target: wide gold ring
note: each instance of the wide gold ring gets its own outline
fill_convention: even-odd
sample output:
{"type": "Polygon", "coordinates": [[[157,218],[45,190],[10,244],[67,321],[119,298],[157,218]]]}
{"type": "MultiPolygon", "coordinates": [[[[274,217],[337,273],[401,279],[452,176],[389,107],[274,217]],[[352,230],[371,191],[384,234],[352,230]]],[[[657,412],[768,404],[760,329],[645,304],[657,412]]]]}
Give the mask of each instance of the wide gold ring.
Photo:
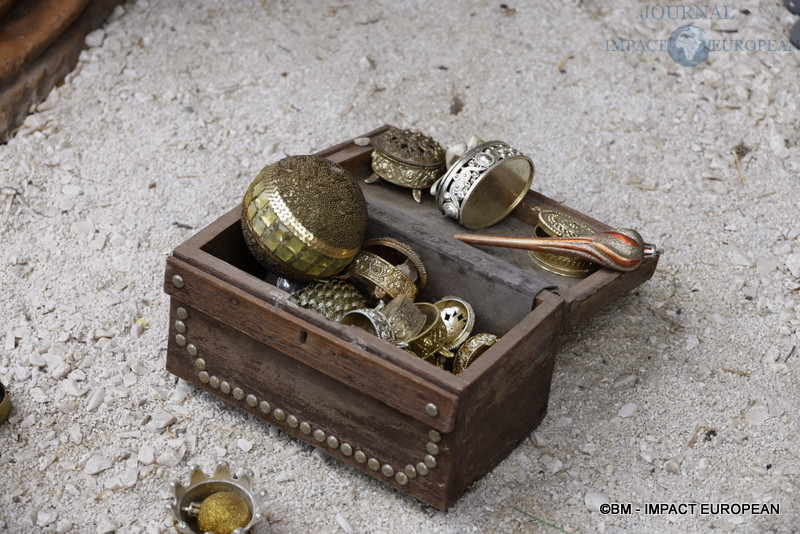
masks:
{"type": "Polygon", "coordinates": [[[386,305],[379,309],[387,318],[394,331],[395,339],[398,345],[402,346],[418,335],[425,326],[426,318],[424,314],[404,295],[400,295],[391,301],[386,305]]]}
{"type": "Polygon", "coordinates": [[[436,358],[438,351],[442,349],[445,343],[447,334],[447,330],[445,325],[442,321],[438,308],[434,305],[429,303],[415,303],[415,306],[426,316],[426,321],[421,332],[415,337],[408,342],[408,350],[423,359],[432,363],[436,364],[436,358]]]}
{"type": "Polygon", "coordinates": [[[480,333],[466,340],[457,353],[454,360],[452,372],[455,374],[460,374],[490,347],[496,343],[498,339],[495,335],[487,333],[480,333]]]}
{"type": "Polygon", "coordinates": [[[395,343],[394,330],[385,315],[379,311],[367,308],[361,308],[346,313],[339,322],[344,325],[351,325],[366,331],[371,334],[381,339],[390,343],[395,343]]]}
{"type": "Polygon", "coordinates": [[[404,263],[411,266],[415,272],[408,273],[413,276],[413,281],[419,291],[423,290],[427,283],[427,272],[420,256],[409,246],[395,239],[387,237],[371,238],[363,243],[362,249],[376,254],[396,265],[402,270],[404,263]]]}
{"type": "Polygon", "coordinates": [[[388,297],[392,299],[404,294],[412,302],[416,299],[418,292],[418,287],[400,268],[386,259],[368,250],[362,250],[347,268],[350,281],[378,300],[382,300],[388,297]]]}

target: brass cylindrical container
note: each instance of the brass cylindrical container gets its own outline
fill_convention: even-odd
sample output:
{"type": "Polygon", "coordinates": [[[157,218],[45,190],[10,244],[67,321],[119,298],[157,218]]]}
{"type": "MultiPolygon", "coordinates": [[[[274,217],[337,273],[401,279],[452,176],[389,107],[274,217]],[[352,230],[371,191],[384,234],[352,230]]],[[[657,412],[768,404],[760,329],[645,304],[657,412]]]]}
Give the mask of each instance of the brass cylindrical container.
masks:
{"type": "Polygon", "coordinates": [[[316,156],[290,156],[264,168],[248,188],[243,199],[242,227],[246,243],[257,260],[266,268],[291,279],[304,280],[324,279],[342,271],[358,253],[366,231],[367,217],[366,203],[363,194],[347,171],[333,162],[316,156]]]}

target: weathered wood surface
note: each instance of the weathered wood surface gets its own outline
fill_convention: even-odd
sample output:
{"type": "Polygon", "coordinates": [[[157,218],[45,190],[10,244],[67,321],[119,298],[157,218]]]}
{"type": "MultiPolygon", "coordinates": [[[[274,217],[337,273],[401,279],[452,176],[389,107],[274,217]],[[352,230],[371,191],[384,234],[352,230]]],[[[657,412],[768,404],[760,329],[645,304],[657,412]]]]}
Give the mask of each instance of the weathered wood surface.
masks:
{"type": "Polygon", "coordinates": [[[0,24],[2,24],[2,18],[17,0],[0,0],[0,24]]]}
{"type": "Polygon", "coordinates": [[[217,280],[206,273],[174,258],[169,258],[166,271],[165,290],[172,296],[270,347],[291,355],[296,360],[367,394],[380,397],[382,402],[445,432],[452,430],[458,399],[456,395],[434,385],[415,375],[363,350],[357,343],[343,343],[341,339],[280,308],[270,305],[232,285],[217,280]],[[438,416],[426,415],[424,408],[430,402],[438,407],[438,416]],[[185,285],[177,289],[171,281],[176,274],[182,277],[185,285]]]}
{"type": "Polygon", "coordinates": [[[0,84],[19,73],[21,68],[37,58],[75,21],[87,4],[89,0],[27,0],[15,4],[12,10],[0,22],[0,84]]]}
{"type": "MultiPolygon", "coordinates": [[[[16,127],[22,124],[32,105],[45,100],[52,89],[73,69],[84,46],[84,40],[87,34],[100,26],[122,0],[90,0],[77,19],[73,22],[35,58],[24,64],[0,84],[0,142],[5,142],[16,127]]],[[[4,18],[8,18],[14,15],[15,6],[4,18]]],[[[17,0],[20,4],[26,3],[22,0],[17,0]]]]}

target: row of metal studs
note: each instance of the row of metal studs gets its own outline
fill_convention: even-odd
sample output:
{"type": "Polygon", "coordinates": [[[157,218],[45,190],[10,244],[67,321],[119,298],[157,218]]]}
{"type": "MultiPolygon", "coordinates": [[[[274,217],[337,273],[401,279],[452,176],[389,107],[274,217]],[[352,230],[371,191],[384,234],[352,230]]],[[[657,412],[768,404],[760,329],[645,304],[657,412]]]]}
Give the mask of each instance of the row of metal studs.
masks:
{"type": "MultiPolygon", "coordinates": [[[[196,358],[194,363],[200,380],[225,394],[230,394],[237,400],[243,400],[251,407],[257,407],[265,414],[270,414],[277,420],[308,435],[312,433],[312,425],[305,421],[301,421],[294,415],[288,414],[281,408],[273,407],[265,400],[260,401],[254,394],[246,394],[241,387],[232,387],[230,383],[208,373],[205,360],[197,356],[199,352],[196,346],[188,341],[186,337],[187,327],[185,322],[189,316],[185,308],[179,307],[175,310],[178,318],[174,325],[176,332],[175,340],[178,345],[185,348],[189,355],[196,358]]],[[[388,463],[382,465],[376,458],[368,458],[362,450],[356,450],[347,442],[342,443],[333,435],[327,435],[322,429],[318,428],[313,431],[313,438],[320,443],[325,442],[329,448],[340,450],[344,456],[352,456],[358,463],[365,464],[373,471],[380,471],[386,477],[393,477],[401,485],[407,484],[409,480],[419,475],[424,476],[437,465],[436,456],[439,452],[440,433],[435,428],[428,431],[429,441],[426,445],[427,455],[415,465],[407,464],[402,471],[397,471],[388,463]]]]}

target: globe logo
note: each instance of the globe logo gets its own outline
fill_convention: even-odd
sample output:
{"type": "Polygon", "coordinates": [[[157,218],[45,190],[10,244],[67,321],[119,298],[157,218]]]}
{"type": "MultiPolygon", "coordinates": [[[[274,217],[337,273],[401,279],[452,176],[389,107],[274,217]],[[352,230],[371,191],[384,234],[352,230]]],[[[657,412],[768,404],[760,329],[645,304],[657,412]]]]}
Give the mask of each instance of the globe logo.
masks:
{"type": "Polygon", "coordinates": [[[710,49],[709,43],[710,41],[705,31],[698,27],[693,25],[684,25],[673,31],[668,40],[668,52],[671,57],[677,64],[687,67],[693,67],[698,65],[704,61],[708,56],[710,49]]]}

